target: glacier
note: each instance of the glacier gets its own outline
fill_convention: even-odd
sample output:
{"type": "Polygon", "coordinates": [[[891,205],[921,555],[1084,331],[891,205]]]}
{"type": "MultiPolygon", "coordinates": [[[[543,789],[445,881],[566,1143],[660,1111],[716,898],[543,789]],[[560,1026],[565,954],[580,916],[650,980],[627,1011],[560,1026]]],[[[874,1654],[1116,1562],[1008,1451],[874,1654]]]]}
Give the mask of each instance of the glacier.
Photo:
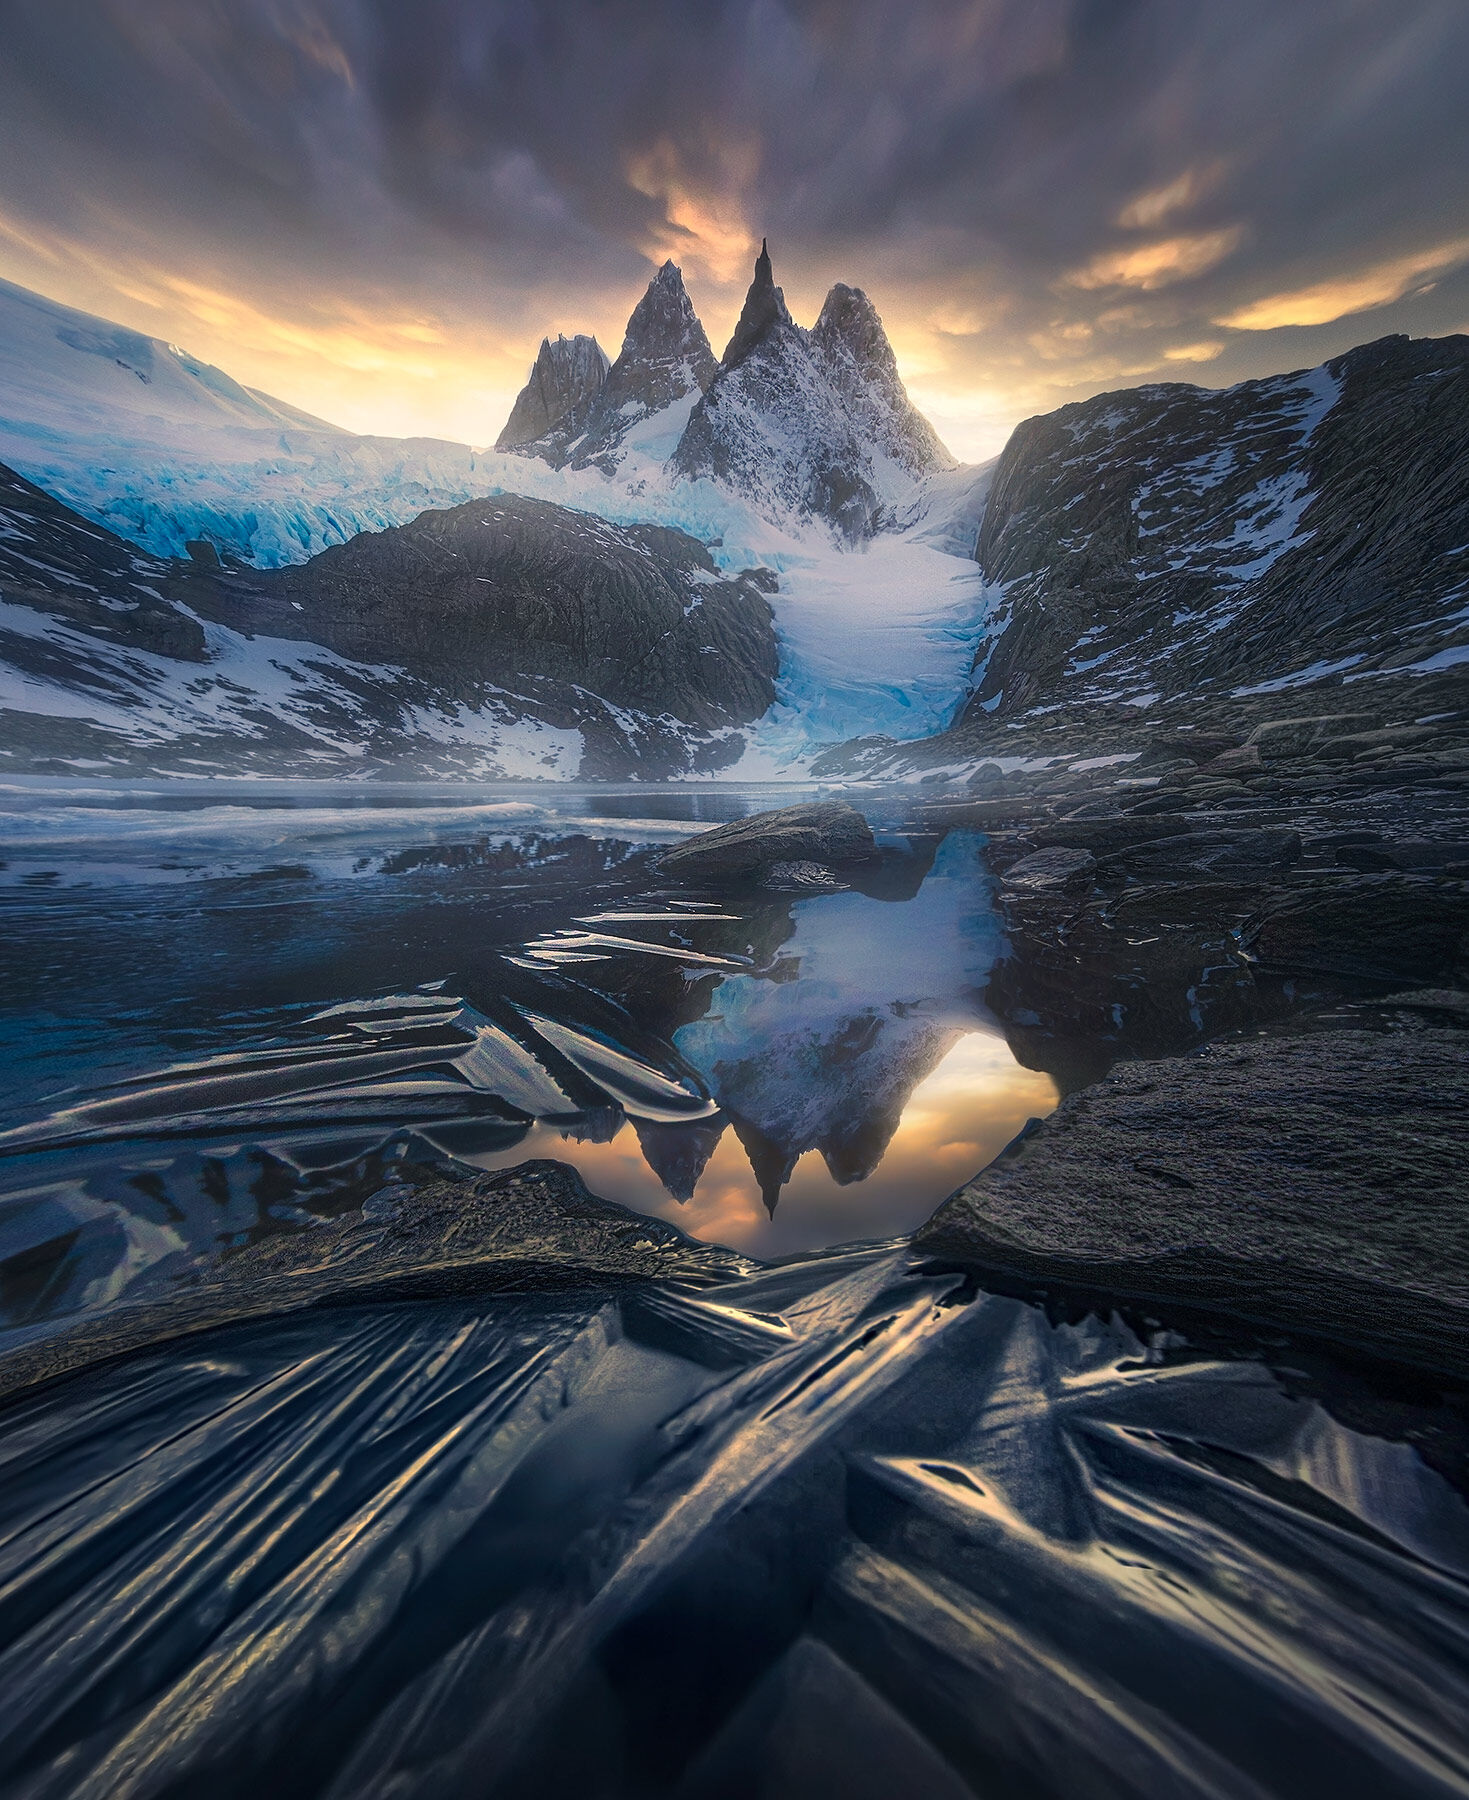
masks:
{"type": "MultiPolygon", "coordinates": [[[[649,523],[678,527],[709,545],[716,564],[727,572],[764,564],[780,578],[773,600],[781,649],[778,703],[749,734],[745,760],[726,774],[745,779],[799,775],[812,754],[834,741],[870,733],[909,740],[943,728],[967,694],[974,646],[994,599],[971,559],[986,471],[948,469],[909,481],[893,503],[893,527],[860,547],[844,548],[819,523],[772,520],[715,480],[677,475],[666,461],[698,395],[686,395],[629,431],[615,470],[554,468],[536,458],[430,439],[398,439],[352,434],[253,390],[168,344],[0,282],[0,460],[89,518],[155,554],[183,556],[190,541],[208,541],[220,555],[268,568],[298,563],[335,543],[471,499],[514,494],[577,507],[621,525],[649,523]]],[[[281,651],[230,645],[227,654],[250,686],[258,673],[274,687],[281,651]]],[[[564,777],[575,765],[563,746],[526,744],[525,770],[564,777]]],[[[457,718],[435,729],[473,740],[482,728],[457,718]]],[[[198,671],[182,668],[164,685],[182,688],[198,671]]],[[[503,744],[506,722],[496,720],[483,734],[503,744]]],[[[310,653],[318,670],[334,659],[310,653]]]]}

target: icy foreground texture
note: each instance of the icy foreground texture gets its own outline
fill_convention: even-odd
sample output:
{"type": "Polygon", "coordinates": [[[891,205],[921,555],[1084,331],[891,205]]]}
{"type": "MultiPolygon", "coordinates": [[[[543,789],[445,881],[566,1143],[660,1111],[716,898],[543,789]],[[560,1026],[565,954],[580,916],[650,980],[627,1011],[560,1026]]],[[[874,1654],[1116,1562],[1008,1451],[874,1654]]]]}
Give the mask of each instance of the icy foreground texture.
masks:
{"type": "Polygon", "coordinates": [[[315,1309],[173,1341],[16,1398],[0,1416],[6,1646],[0,1750],[9,1793],[114,1800],[187,1793],[453,1800],[460,1796],[1036,1796],[1147,1800],[1445,1796],[1464,1792],[1466,1514],[1459,1499],[1407,1449],[1348,1430],[1254,1362],[1167,1362],[1118,1324],[1051,1325],[1037,1310],[926,1271],[905,1251],[875,1249],[700,1284],[315,1309]]]}

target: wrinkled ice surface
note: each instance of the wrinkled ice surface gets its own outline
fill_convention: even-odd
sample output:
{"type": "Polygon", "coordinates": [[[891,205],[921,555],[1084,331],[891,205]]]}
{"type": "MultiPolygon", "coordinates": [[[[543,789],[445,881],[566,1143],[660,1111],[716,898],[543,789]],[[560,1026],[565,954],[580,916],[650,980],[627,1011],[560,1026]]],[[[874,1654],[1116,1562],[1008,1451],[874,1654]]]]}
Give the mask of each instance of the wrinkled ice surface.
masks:
{"type": "Polygon", "coordinates": [[[706,896],[662,883],[651,858],[659,847],[772,796],[733,790],[361,790],[245,784],[67,791],[37,784],[12,791],[3,885],[5,1102],[0,1118],[0,1250],[13,1274],[4,1301],[14,1323],[134,1297],[232,1244],[311,1223],[360,1202],[364,1184],[401,1156],[471,1172],[550,1155],[576,1164],[594,1191],[761,1258],[907,1232],[1056,1097],[1050,1078],[1016,1064],[983,1001],[1003,940],[976,836],[884,833],[884,863],[861,892],[706,896]]]}
{"type": "Polygon", "coordinates": [[[1469,1533],[1462,1499],[1404,1438],[1423,1397],[1258,1343],[1205,1352],[1144,1321],[1060,1316],[919,1261],[897,1238],[1056,1098],[1050,1079],[1017,1063],[985,1005],[1007,954],[978,837],[910,832],[869,795],[884,862],[844,894],[710,896],[661,884],[651,852],[723,816],[800,797],[795,791],[71,786],[8,789],[0,888],[0,1349],[169,1289],[222,1251],[358,1210],[407,1161],[462,1175],[546,1154],[576,1163],[593,1190],[763,1259],[819,1251],[694,1285],[318,1307],[169,1340],[11,1398],[0,1417],[0,1789],[29,1796],[429,1797],[1008,1796],[1164,1800],[1447,1796],[1469,1792],[1469,1533]]]}

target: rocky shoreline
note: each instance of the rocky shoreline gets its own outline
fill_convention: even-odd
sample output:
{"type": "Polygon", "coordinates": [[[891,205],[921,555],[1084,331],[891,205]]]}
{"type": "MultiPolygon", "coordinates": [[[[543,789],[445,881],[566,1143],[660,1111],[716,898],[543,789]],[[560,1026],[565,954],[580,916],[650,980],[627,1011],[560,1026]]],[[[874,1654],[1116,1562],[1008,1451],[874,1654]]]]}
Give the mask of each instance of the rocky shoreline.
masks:
{"type": "Polygon", "coordinates": [[[1056,1114],[949,1200],[915,1242],[986,1274],[1152,1305],[1177,1305],[1290,1331],[1462,1380],[1469,1376],[1469,1201],[1462,1178],[1469,1091],[1469,752],[1464,711],[1446,706],[1438,719],[1341,712],[1276,716],[1156,735],[1135,759],[1087,771],[1067,766],[976,774],[967,797],[919,808],[930,828],[984,830],[1012,947],[987,996],[1021,1062],[1050,1071],[1067,1097],[1056,1114]]]}

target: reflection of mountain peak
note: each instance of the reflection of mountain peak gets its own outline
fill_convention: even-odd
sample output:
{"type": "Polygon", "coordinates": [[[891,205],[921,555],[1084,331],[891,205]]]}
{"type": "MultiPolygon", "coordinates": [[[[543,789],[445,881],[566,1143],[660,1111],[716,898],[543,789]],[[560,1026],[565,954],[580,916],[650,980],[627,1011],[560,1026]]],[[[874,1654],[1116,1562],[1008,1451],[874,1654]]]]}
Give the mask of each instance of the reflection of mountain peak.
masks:
{"type": "Polygon", "coordinates": [[[972,1019],[960,997],[984,988],[1000,942],[973,838],[954,833],[938,850],[918,891],[901,907],[854,892],[797,905],[781,961],[799,970],[797,981],[771,980],[767,972],[726,976],[710,998],[707,1015],[677,1031],[675,1041],[733,1125],[772,1213],[801,1156],[816,1149],[839,1186],[865,1180],[881,1163],[915,1087],[930,1074],[972,1019]]]}
{"type": "Polygon", "coordinates": [[[722,1114],[709,1119],[677,1124],[658,1123],[635,1117],[633,1122],[644,1159],[670,1196],[681,1204],[691,1201],[698,1182],[723,1135],[727,1122],[722,1114]]]}

